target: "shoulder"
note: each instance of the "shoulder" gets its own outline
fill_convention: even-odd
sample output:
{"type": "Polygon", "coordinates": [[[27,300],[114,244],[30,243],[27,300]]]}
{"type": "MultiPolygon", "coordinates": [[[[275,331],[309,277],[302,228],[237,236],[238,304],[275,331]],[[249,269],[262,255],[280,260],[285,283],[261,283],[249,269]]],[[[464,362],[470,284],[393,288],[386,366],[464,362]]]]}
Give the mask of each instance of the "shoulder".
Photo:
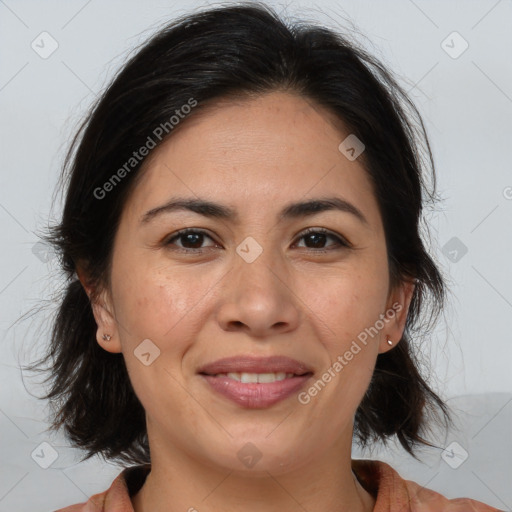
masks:
{"type": "Polygon", "coordinates": [[[92,496],[84,503],[72,505],[55,511],[56,512],[107,512],[114,511],[133,512],[131,497],[138,492],[149,472],[150,468],[149,466],[142,465],[126,468],[116,477],[107,490],[92,496]]]}
{"type": "Polygon", "coordinates": [[[57,510],[55,512],[104,512],[104,503],[106,495],[108,490],[90,497],[87,501],[82,503],[78,504],[71,505],[57,510]]]}
{"type": "Polygon", "coordinates": [[[495,508],[476,500],[464,497],[449,499],[438,493],[430,489],[421,486],[414,481],[403,480],[410,498],[411,511],[416,512],[444,511],[449,512],[501,512],[495,508]]]}
{"type": "Polygon", "coordinates": [[[376,501],[374,512],[389,512],[393,510],[400,510],[404,512],[501,512],[500,510],[473,499],[465,498],[448,499],[442,495],[415,482],[403,479],[396,470],[386,463],[374,460],[352,460],[352,468],[365,489],[373,495],[376,501]]]}
{"type": "Polygon", "coordinates": [[[105,503],[107,495],[112,492],[113,488],[119,486],[116,482],[121,476],[120,474],[114,481],[109,489],[108,489],[103,492],[96,494],[92,496],[85,502],[68,506],[57,510],[55,512],[105,512],[105,503]]]}

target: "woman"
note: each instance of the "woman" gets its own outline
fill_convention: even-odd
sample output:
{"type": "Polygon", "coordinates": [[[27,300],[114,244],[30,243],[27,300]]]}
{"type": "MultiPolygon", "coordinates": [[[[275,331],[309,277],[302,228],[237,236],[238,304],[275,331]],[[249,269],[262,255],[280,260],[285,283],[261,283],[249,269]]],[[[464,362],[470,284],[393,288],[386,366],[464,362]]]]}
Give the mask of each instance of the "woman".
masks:
{"type": "Polygon", "coordinates": [[[47,397],[55,403],[54,427],[64,427],[73,443],[87,451],[129,464],[108,490],[63,511],[298,511],[348,510],[352,512],[498,510],[471,499],[450,500],[403,478],[385,462],[350,459],[353,436],[363,444],[395,435],[412,455],[417,444],[430,444],[422,435],[430,412],[450,422],[447,407],[420,375],[412,350],[412,333],[428,326],[423,317],[430,303],[430,324],[440,310],[446,289],[442,276],[425,249],[418,230],[424,201],[435,199],[421,172],[433,162],[421,117],[391,75],[378,61],[329,30],[303,24],[288,27],[266,6],[250,4],[206,10],[178,20],[156,34],[125,65],[93,109],[68,155],[64,172],[69,180],[62,220],[46,238],[61,252],[63,268],[70,278],[52,333],[52,385],[47,397]]]}

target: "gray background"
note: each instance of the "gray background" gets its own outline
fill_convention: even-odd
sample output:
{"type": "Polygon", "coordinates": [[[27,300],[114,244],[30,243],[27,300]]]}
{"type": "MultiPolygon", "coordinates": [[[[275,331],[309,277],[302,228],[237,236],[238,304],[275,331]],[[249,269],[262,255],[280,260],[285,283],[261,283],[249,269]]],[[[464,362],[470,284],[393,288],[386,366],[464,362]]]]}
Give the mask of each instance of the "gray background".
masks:
{"type": "MultiPolygon", "coordinates": [[[[425,215],[433,234],[432,253],[449,279],[452,296],[437,330],[420,348],[426,360],[432,361],[432,384],[459,412],[461,428],[438,441],[443,448],[455,441],[468,453],[467,459],[456,445],[454,453],[431,448],[423,453],[423,464],[413,460],[395,446],[359,455],[389,461],[403,476],[451,497],[468,496],[510,511],[512,506],[512,391],[511,362],[512,276],[510,265],[512,246],[512,166],[511,162],[512,74],[512,1],[459,1],[394,0],[385,2],[320,0],[316,3],[296,2],[285,7],[290,16],[316,20],[337,30],[351,30],[351,22],[364,36],[353,35],[396,73],[423,115],[437,164],[439,190],[444,199],[438,210],[425,215]],[[452,467],[442,453],[465,459],[458,468],[452,467]]],[[[171,17],[214,3],[147,1],[26,1],[0,0],[0,225],[2,229],[0,299],[2,343],[0,349],[0,511],[47,511],[86,499],[92,493],[104,490],[120,469],[95,459],[79,464],[79,453],[69,447],[63,436],[45,432],[47,405],[33,396],[42,390],[35,380],[20,374],[19,365],[32,361],[43,350],[52,306],[15,325],[18,317],[47,299],[60,285],[54,259],[38,243],[37,233],[60,211],[60,198],[53,204],[52,196],[65,150],[83,114],[133,48],[171,17]],[[48,57],[53,43],[58,48],[48,57]]],[[[284,3],[268,2],[282,13],[284,3]]]]}

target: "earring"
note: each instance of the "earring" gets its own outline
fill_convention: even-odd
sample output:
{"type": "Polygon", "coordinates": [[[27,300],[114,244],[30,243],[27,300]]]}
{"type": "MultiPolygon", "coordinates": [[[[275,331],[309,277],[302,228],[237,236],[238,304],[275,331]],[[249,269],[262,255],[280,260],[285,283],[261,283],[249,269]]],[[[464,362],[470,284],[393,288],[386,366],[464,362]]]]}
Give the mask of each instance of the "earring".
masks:
{"type": "Polygon", "coordinates": [[[105,341],[110,341],[111,337],[111,335],[107,334],[103,334],[102,339],[105,341]]]}
{"type": "Polygon", "coordinates": [[[393,341],[390,339],[388,339],[387,342],[389,345],[393,345],[393,341]]]}

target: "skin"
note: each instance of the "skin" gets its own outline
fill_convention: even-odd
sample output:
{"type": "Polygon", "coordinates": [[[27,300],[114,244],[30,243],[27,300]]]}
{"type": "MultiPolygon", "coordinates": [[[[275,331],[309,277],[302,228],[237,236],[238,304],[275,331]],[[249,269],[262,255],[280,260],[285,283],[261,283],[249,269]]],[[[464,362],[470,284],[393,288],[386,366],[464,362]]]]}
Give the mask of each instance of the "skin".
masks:
{"type": "Polygon", "coordinates": [[[350,466],[354,414],[370,382],[377,355],[391,349],[401,337],[414,285],[409,282],[391,290],[382,220],[371,184],[360,158],[350,162],[337,148],[347,135],[328,112],[295,94],[275,91],[255,99],[228,102],[187,119],[165,143],[153,151],[140,181],[127,201],[114,243],[110,289],[103,291],[92,306],[98,327],[97,341],[106,351],[123,353],[133,387],[146,411],[152,470],[140,492],[132,499],[135,512],[184,511],[277,511],[282,512],[343,510],[358,512],[373,510],[375,499],[361,486],[350,466]],[[196,373],[200,366],[226,356],[249,354],[258,356],[285,355],[306,362],[315,372],[314,381],[348,350],[356,337],[396,303],[403,307],[308,404],[300,404],[295,395],[264,409],[244,409],[211,390],[196,373]],[[144,213],[167,202],[173,195],[207,199],[235,208],[239,221],[210,218],[188,211],[167,212],[145,224],[139,221],[144,213]],[[368,222],[367,226],[350,213],[334,210],[280,222],[275,216],[287,203],[335,195],[343,198],[361,210],[368,222]],[[143,339],[150,339],[160,349],[160,356],[146,367],[133,353],[143,339]],[[247,237],[253,237],[264,251],[249,264],[235,250],[247,237]],[[251,469],[244,466],[236,454],[247,442],[252,442],[263,456],[251,469]],[[342,247],[331,235],[316,240],[302,234],[306,228],[324,228],[350,242],[353,248],[342,247]],[[207,237],[178,238],[165,245],[178,230],[191,227],[208,231],[207,237]],[[113,336],[109,342],[102,339],[104,332],[113,336]]]}

